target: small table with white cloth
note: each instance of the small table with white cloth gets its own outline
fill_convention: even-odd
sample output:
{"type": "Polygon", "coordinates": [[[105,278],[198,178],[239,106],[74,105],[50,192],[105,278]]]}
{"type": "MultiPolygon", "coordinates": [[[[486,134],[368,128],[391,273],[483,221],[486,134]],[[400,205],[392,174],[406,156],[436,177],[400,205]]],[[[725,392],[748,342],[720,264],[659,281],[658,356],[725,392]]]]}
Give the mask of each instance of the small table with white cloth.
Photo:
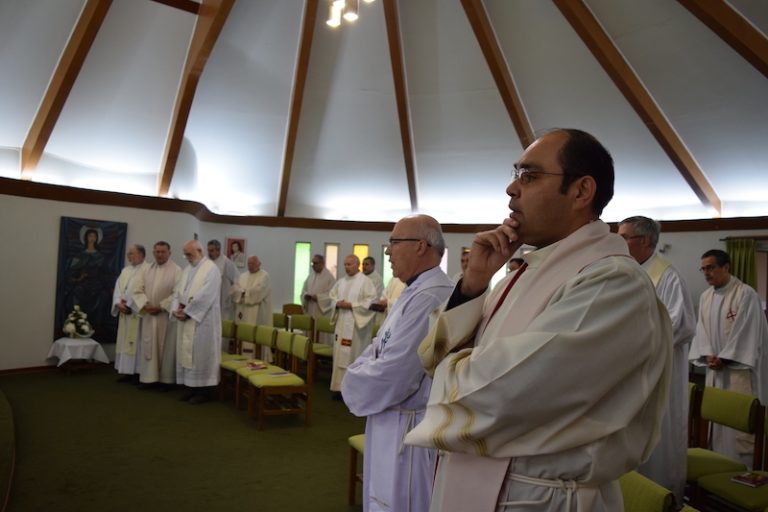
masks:
{"type": "Polygon", "coordinates": [[[57,366],[61,366],[69,360],[93,360],[108,364],[110,360],[100,344],[91,338],[78,338],[63,337],[56,340],[53,344],[48,354],[48,358],[57,357],[59,361],[57,366]]]}

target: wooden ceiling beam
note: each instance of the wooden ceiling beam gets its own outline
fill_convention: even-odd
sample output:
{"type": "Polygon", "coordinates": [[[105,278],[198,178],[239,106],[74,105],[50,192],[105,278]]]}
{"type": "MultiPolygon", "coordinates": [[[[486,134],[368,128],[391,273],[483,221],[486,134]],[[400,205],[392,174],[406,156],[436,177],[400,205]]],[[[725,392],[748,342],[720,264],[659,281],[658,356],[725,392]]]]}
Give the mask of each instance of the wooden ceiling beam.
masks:
{"type": "Polygon", "coordinates": [[[641,81],[626,61],[592,13],[582,0],[552,0],[583,41],[648,128],[651,133],[697,196],[703,205],[714,208],[719,216],[721,213],[721,201],[710,183],[687,148],[641,81]]]}
{"type": "Polygon", "coordinates": [[[113,0],[87,0],[82,10],[50,81],[23,144],[21,154],[21,179],[29,179],[37,166],[84,62],[113,0]]]}
{"type": "Polygon", "coordinates": [[[283,161],[277,210],[277,217],[285,216],[293,162],[295,154],[298,130],[300,120],[309,65],[314,32],[316,24],[318,7],[318,0],[306,0],[295,73],[291,99],[283,161]]]}
{"type": "Polygon", "coordinates": [[[206,63],[220,34],[226,20],[236,0],[203,0],[200,7],[192,38],[190,44],[184,69],[177,94],[173,113],[160,170],[158,191],[159,195],[164,196],[168,194],[179,155],[189,115],[199,81],[206,63]]]}
{"type": "Polygon", "coordinates": [[[525,148],[533,142],[535,138],[531,124],[519,95],[507,63],[499,44],[483,4],[482,0],[461,0],[462,5],[497,87],[510,118],[516,131],[522,147],[525,148]]]}
{"type": "Polygon", "coordinates": [[[163,4],[168,6],[174,8],[188,12],[195,15],[199,14],[200,3],[193,0],[152,0],[158,3],[163,4]]]}
{"type": "Polygon", "coordinates": [[[768,79],[768,39],[757,28],[726,2],[722,0],[677,0],[682,5],[707,26],[768,79]]]}
{"type": "Polygon", "coordinates": [[[399,18],[396,0],[384,0],[383,3],[389,51],[390,56],[401,139],[406,176],[412,213],[418,211],[418,197],[414,150],[412,138],[412,130],[406,78],[401,41],[399,18]]]}

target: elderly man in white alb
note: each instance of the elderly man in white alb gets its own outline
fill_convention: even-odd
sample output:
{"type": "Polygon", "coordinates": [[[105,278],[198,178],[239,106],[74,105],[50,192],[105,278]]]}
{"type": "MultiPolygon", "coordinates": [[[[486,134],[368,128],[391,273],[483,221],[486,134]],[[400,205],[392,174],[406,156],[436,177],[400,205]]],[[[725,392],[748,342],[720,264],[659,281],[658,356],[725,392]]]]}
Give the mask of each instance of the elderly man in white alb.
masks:
{"type": "Polygon", "coordinates": [[[133,299],[142,317],[141,342],[141,356],[138,363],[141,388],[167,390],[176,382],[176,342],[175,323],[170,322],[169,316],[173,292],[181,277],[182,269],[170,259],[171,253],[170,243],[159,241],[153,247],[154,262],[148,266],[133,293],[133,299]]]}
{"type": "Polygon", "coordinates": [[[561,129],[544,134],[527,148],[515,166],[508,190],[511,214],[498,228],[475,235],[467,269],[419,350],[424,367],[435,374],[424,420],[405,437],[407,444],[441,449],[430,511],[513,512],[620,512],[624,509],[618,478],[647,458],[656,445],[668,395],[672,337],[670,319],[645,273],[629,254],[626,243],[598,218],[613,194],[614,173],[611,156],[594,137],[580,130],[561,129]],[[538,248],[525,256],[526,265],[507,277],[489,294],[489,281],[524,243],[538,248]]]}
{"type": "Polygon", "coordinates": [[[678,505],[682,506],[686,476],[688,433],[688,354],[696,323],[693,303],[686,284],[677,270],[670,262],[655,252],[659,240],[660,226],[656,221],[641,215],[624,219],[619,225],[617,233],[625,239],[631,256],[636,260],[650,277],[658,296],[667,309],[672,323],[673,333],[673,344],[672,371],[669,401],[662,425],[661,439],[648,461],[641,465],[638,471],[674,493],[678,505]]]}
{"type": "Polygon", "coordinates": [[[119,317],[115,353],[115,367],[118,373],[124,375],[117,382],[130,382],[138,384],[138,369],[137,358],[140,352],[139,340],[141,335],[141,318],[139,314],[140,307],[133,301],[133,290],[148,266],[144,261],[146,253],[145,248],[141,245],[135,244],[128,247],[126,257],[128,264],[121,272],[116,282],[113,295],[111,315],[119,317]]]}
{"type": "MultiPolygon", "coordinates": [[[[232,300],[235,305],[235,324],[242,323],[256,325],[273,326],[273,317],[271,287],[269,274],[261,268],[261,260],[255,255],[248,258],[247,263],[248,271],[241,274],[237,282],[233,285],[231,290],[232,300]]],[[[261,359],[267,362],[272,362],[272,355],[269,347],[262,346],[261,359]]]]}
{"type": "Polygon", "coordinates": [[[183,247],[183,253],[189,264],[184,270],[175,292],[171,307],[171,317],[177,322],[176,331],[177,363],[176,367],[177,383],[187,387],[180,400],[193,404],[200,404],[209,400],[211,391],[219,382],[219,368],[221,357],[221,334],[220,295],[221,277],[214,263],[203,256],[202,246],[195,240],[190,240],[183,247]]]}
{"type": "MultiPolygon", "coordinates": [[[[333,354],[333,367],[330,388],[332,392],[340,392],[341,384],[346,369],[362,352],[371,342],[374,312],[368,309],[372,300],[376,298],[376,292],[373,284],[359,269],[360,262],[358,257],[354,255],[348,255],[344,260],[345,276],[338,280],[329,293],[329,300],[336,306],[331,320],[335,323],[335,333],[336,337],[333,354]]],[[[336,399],[341,395],[334,395],[336,399]]]]}
{"type": "Polygon", "coordinates": [[[392,308],[374,340],[347,370],[342,383],[342,395],[352,414],[367,417],[363,494],[364,511],[427,511],[429,504],[436,459],[436,450],[403,445],[403,436],[423,417],[432,380],[424,373],[417,353],[418,345],[428,332],[430,315],[447,299],[453,289],[454,283],[439,267],[445,245],[440,226],[434,218],[423,215],[402,218],[394,227],[387,250],[395,277],[405,281],[408,285],[392,308]]]}
{"type": "MultiPolygon", "coordinates": [[[[322,316],[331,317],[333,310],[333,303],[328,299],[328,295],[335,283],[335,279],[333,275],[325,266],[325,258],[321,255],[317,254],[312,257],[311,271],[304,283],[301,295],[301,303],[305,313],[315,318],[322,316]]],[[[333,336],[325,333],[320,333],[320,338],[316,341],[333,346],[333,336]]]]}
{"type": "MultiPolygon", "coordinates": [[[[768,398],[768,327],[759,296],[754,289],[730,273],[730,257],[725,251],[715,249],[705,252],[702,256],[700,269],[710,287],[702,293],[699,303],[699,316],[689,358],[694,365],[706,367],[706,385],[755,396],[764,404],[768,398]]],[[[715,424],[712,433],[712,449],[751,466],[754,447],[754,436],[715,424]]]]}
{"type": "Polygon", "coordinates": [[[231,286],[238,280],[239,272],[236,268],[234,263],[221,251],[221,243],[215,239],[208,242],[207,247],[208,258],[215,264],[219,271],[221,278],[220,305],[221,317],[225,320],[234,320],[234,306],[230,292],[231,286]]]}

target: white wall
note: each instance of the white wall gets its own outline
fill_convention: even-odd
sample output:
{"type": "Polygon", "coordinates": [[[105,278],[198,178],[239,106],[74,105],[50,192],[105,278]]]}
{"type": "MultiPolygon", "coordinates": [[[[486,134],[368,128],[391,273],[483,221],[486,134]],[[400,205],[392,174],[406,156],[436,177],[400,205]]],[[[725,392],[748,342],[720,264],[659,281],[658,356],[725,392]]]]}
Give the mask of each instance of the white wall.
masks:
{"type": "MultiPolygon", "coordinates": [[[[379,261],[381,245],[385,243],[390,233],[367,231],[340,231],[312,229],[258,227],[200,222],[189,214],[52,201],[0,195],[0,236],[7,248],[0,253],[1,280],[3,293],[0,302],[0,370],[40,366],[53,363],[45,359],[52,342],[60,216],[128,222],[128,244],[141,243],[149,249],[155,241],[162,239],[171,243],[174,261],[183,266],[181,246],[197,232],[203,244],[212,238],[240,237],[247,239],[247,252],[260,256],[264,269],[270,273],[273,285],[273,302],[275,309],[292,300],[294,258],[293,247],[296,241],[312,242],[312,253],[323,252],[325,242],[341,243],[340,256],[350,253],[353,243],[369,244],[372,255],[379,261]]],[[[767,229],[758,232],[709,232],[662,234],[660,245],[670,244],[665,254],[684,275],[696,300],[707,285],[698,271],[701,253],[711,248],[725,248],[719,238],[741,234],[768,235],[767,229]]],[[[450,255],[448,275],[459,272],[460,247],[471,245],[472,234],[449,234],[445,236],[450,255]]],[[[114,352],[111,346],[104,346],[108,353],[114,352]]]]}

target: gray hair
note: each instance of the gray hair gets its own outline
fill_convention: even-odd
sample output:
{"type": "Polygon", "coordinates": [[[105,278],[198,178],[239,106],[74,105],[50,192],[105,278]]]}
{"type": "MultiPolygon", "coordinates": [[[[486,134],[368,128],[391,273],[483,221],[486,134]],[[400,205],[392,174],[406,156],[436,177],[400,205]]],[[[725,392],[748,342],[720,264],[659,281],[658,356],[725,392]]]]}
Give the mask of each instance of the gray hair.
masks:
{"type": "Polygon", "coordinates": [[[420,221],[416,223],[416,233],[419,237],[424,239],[432,248],[441,259],[445,251],[445,242],[440,224],[432,217],[425,215],[416,215],[415,217],[420,221]]]}
{"type": "Polygon", "coordinates": [[[653,249],[655,249],[658,243],[660,231],[661,231],[660,224],[656,221],[647,217],[641,216],[634,216],[623,220],[618,225],[629,224],[633,226],[635,235],[640,235],[648,238],[653,249]]]}

